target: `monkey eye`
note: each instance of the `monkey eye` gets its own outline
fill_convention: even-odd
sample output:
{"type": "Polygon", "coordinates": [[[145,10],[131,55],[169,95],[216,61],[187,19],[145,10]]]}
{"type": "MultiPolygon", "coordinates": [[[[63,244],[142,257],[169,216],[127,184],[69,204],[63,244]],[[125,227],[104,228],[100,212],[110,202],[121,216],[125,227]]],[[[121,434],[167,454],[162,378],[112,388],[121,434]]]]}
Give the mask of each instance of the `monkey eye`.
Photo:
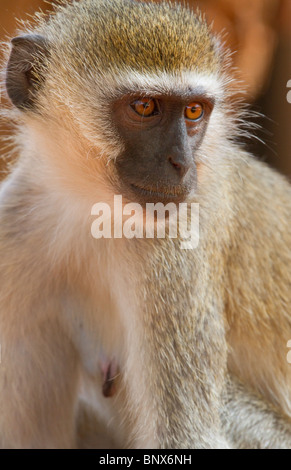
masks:
{"type": "Polygon", "coordinates": [[[130,105],[132,108],[139,116],[144,117],[150,117],[159,113],[159,108],[158,104],[156,100],[151,98],[140,98],[131,103],[131,105],[130,105]]]}
{"type": "Polygon", "coordinates": [[[186,119],[193,121],[197,121],[203,117],[204,112],[202,104],[201,104],[197,102],[191,102],[193,103],[189,103],[185,108],[185,110],[184,114],[186,119]]]}

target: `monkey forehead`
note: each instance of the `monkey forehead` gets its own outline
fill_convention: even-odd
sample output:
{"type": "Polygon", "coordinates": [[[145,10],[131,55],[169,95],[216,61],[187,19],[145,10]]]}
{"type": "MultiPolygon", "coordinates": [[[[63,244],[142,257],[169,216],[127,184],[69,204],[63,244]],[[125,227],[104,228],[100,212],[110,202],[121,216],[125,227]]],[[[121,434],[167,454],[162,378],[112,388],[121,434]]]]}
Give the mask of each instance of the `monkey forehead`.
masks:
{"type": "Polygon", "coordinates": [[[225,77],[213,73],[208,74],[200,72],[182,71],[147,73],[149,72],[139,72],[129,69],[124,69],[113,75],[110,73],[105,73],[100,76],[92,76],[88,84],[87,94],[91,95],[93,100],[96,98],[97,102],[107,104],[126,95],[161,98],[166,96],[179,98],[185,101],[193,99],[207,99],[217,105],[225,100],[225,77]],[[101,87],[96,87],[96,83],[102,83],[101,87]]]}
{"type": "MultiPolygon", "coordinates": [[[[96,95],[102,99],[103,95],[106,101],[110,97],[115,100],[124,95],[138,95],[154,97],[167,96],[171,97],[173,96],[181,98],[185,100],[189,99],[202,97],[211,100],[217,104],[225,99],[224,92],[225,85],[223,76],[219,76],[215,73],[207,73],[192,71],[176,71],[168,72],[164,71],[153,73],[143,72],[139,72],[129,69],[125,69],[116,74],[106,73],[102,75],[102,86],[99,90],[95,90],[96,95]]],[[[91,90],[94,85],[94,81],[100,84],[100,77],[92,77],[91,90]]]]}
{"type": "Polygon", "coordinates": [[[200,70],[214,73],[220,67],[221,59],[218,43],[199,14],[195,14],[189,9],[178,4],[162,3],[145,3],[128,0],[84,0],[62,8],[51,18],[46,32],[51,36],[52,42],[56,44],[56,52],[69,59],[73,67],[77,70],[116,70],[127,68],[138,71],[179,70],[200,70]]]}

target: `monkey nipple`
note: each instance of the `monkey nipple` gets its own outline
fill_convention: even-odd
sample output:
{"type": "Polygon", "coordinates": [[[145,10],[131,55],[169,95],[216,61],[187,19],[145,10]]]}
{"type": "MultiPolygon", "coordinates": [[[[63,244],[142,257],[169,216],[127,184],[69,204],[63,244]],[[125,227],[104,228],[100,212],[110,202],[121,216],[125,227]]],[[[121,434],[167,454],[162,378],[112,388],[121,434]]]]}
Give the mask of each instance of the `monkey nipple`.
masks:
{"type": "Polygon", "coordinates": [[[117,363],[115,359],[114,359],[110,361],[103,360],[101,363],[101,369],[103,377],[102,392],[104,397],[112,397],[116,392],[117,379],[119,375],[119,368],[117,363]]]}

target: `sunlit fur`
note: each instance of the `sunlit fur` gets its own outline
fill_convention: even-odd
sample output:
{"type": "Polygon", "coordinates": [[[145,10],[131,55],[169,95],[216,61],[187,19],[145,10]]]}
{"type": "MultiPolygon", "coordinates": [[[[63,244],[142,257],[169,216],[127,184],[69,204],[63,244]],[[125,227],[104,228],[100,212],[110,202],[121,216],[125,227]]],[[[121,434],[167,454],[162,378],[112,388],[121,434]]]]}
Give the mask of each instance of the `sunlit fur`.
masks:
{"type": "MultiPolygon", "coordinates": [[[[47,22],[42,18],[25,32],[42,34],[48,40],[49,54],[38,58],[37,71],[45,76],[34,107],[28,110],[10,112],[18,120],[15,144],[19,150],[19,160],[0,188],[0,321],[2,358],[0,380],[0,443],[2,447],[60,447],[89,446],[78,436],[76,423],[80,423],[81,435],[87,432],[83,417],[95,410],[97,425],[89,433],[103,438],[107,432],[109,445],[121,447],[213,448],[244,445],[224,435],[234,431],[222,428],[221,417],[227,362],[229,371],[276,406],[280,414],[290,415],[290,372],[286,357],[286,343],[291,334],[290,245],[291,188],[285,179],[243,151],[235,139],[238,134],[236,117],[229,103],[230,85],[221,48],[200,17],[178,5],[137,3],[126,0],[110,1],[85,0],[57,9],[47,22]],[[138,92],[149,95],[183,92],[201,86],[216,101],[204,139],[196,155],[198,170],[198,187],[191,200],[200,204],[200,243],[196,250],[180,250],[179,240],[95,240],[90,236],[91,206],[99,201],[112,203],[118,177],[114,162],[123,148],[123,143],[110,123],[111,101],[125,92],[138,92]],[[115,397],[107,399],[102,396],[99,359],[101,355],[117,358],[120,365],[119,390],[115,397]],[[87,404],[80,412],[80,399],[87,404]]],[[[257,414],[261,412],[260,401],[254,408],[257,414]]]]}

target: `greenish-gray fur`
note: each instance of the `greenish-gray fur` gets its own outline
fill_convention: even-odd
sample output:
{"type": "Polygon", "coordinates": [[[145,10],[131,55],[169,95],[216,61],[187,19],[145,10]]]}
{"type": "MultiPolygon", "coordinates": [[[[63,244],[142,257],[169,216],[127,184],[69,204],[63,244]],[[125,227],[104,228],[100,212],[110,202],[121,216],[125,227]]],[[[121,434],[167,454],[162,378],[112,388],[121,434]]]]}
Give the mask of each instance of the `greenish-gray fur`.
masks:
{"type": "Polygon", "coordinates": [[[256,394],[246,386],[234,378],[228,378],[226,390],[224,397],[224,406],[221,410],[222,422],[231,447],[238,449],[290,449],[291,445],[291,419],[283,416],[275,407],[272,407],[270,403],[266,404],[263,398],[260,394],[256,394]]]}
{"type": "Polygon", "coordinates": [[[139,3],[128,0],[107,1],[101,0],[93,2],[85,0],[79,3],[75,2],[58,9],[48,22],[42,24],[45,35],[56,47],[56,51],[70,59],[75,66],[77,70],[97,68],[102,64],[102,70],[119,70],[123,68],[130,68],[137,71],[152,72],[162,70],[167,71],[194,70],[215,72],[219,71],[221,58],[217,39],[211,34],[207,25],[200,15],[178,4],[173,8],[173,3],[139,3]]]}

